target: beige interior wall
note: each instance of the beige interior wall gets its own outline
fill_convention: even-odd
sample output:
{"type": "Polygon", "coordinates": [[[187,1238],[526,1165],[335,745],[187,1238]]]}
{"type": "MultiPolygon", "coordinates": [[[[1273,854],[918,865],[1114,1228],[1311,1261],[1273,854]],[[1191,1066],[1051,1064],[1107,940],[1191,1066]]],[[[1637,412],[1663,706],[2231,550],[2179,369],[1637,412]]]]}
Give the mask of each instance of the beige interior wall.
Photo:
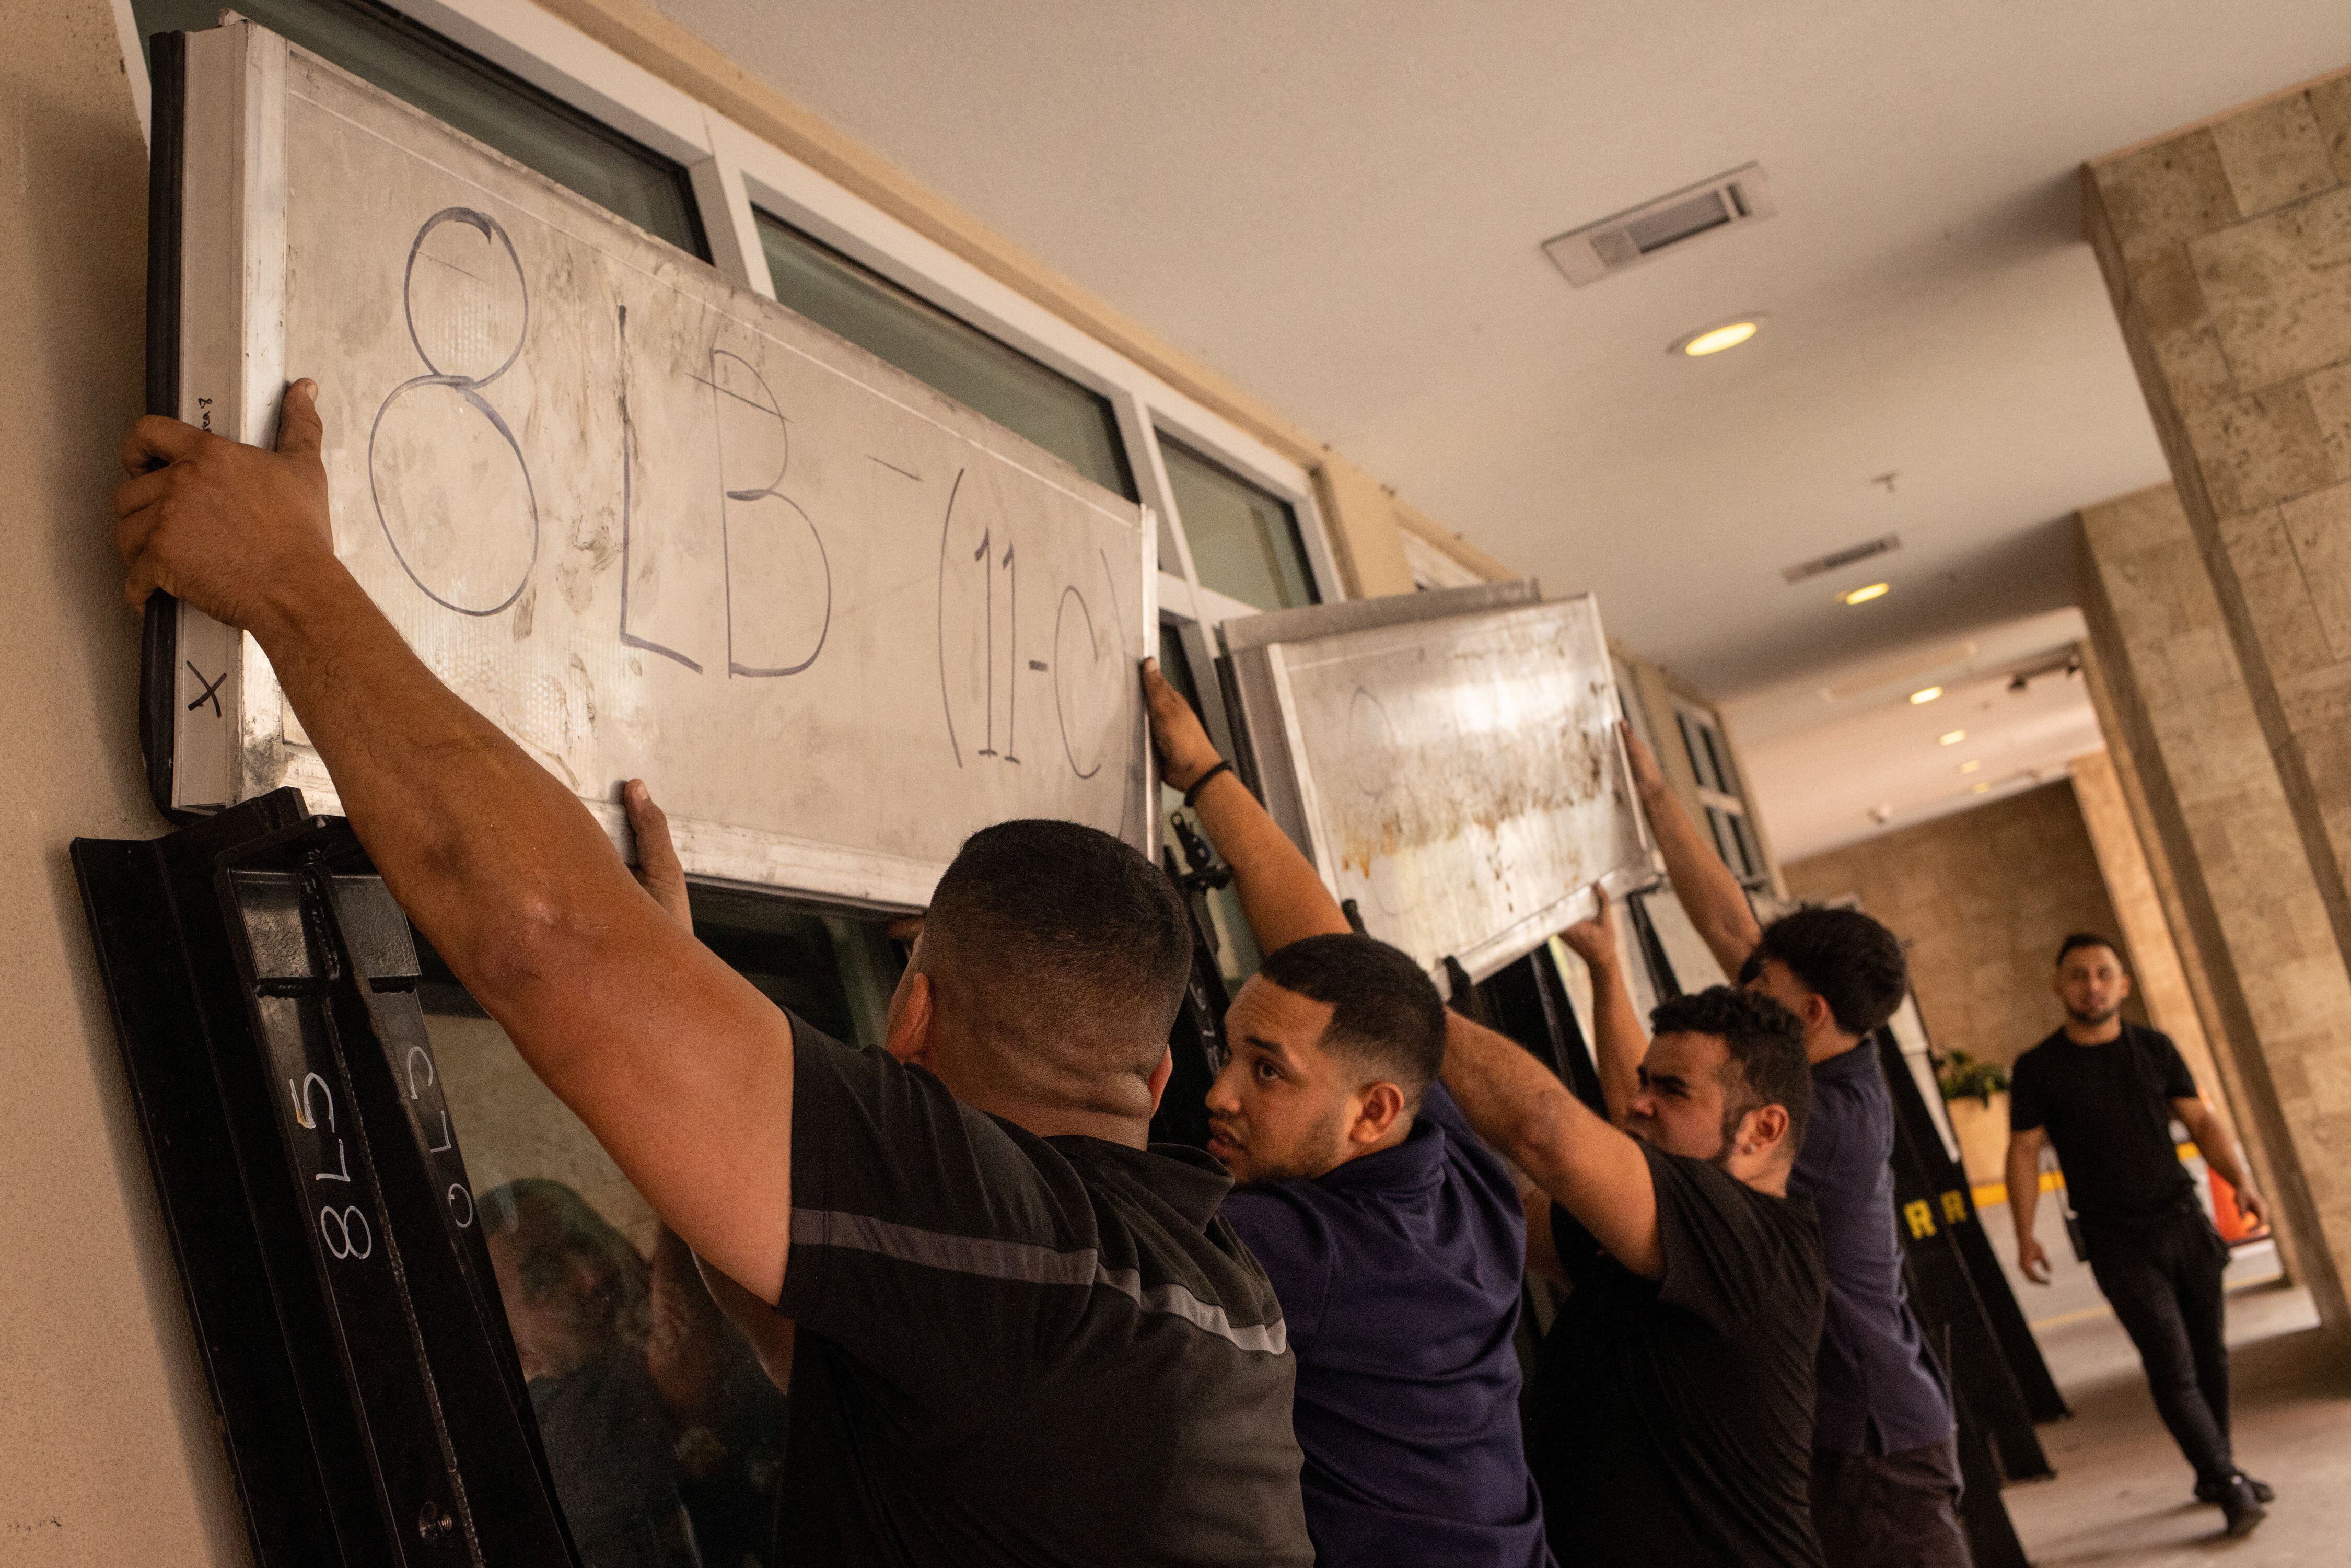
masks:
{"type": "MultiPolygon", "coordinates": [[[[1852,894],[1862,908],[1891,927],[1906,945],[1915,995],[1936,1049],[2005,1064],[2046,1036],[2063,1021],[2052,987],[2055,951],[2066,934],[2083,930],[2116,934],[2136,973],[2140,958],[2118,920],[2072,786],[2061,780],[2000,800],[1786,865],[1784,874],[1792,895],[1815,902],[1852,894]]],[[[2148,1022],[2141,998],[2133,998],[2126,1015],[2148,1022]]]]}
{"type": "Polygon", "coordinates": [[[164,826],[147,803],[135,741],[138,622],[122,606],[109,501],[120,441],[141,406],[145,158],[110,8],[100,0],[0,0],[0,498],[12,559],[0,632],[0,730],[9,775],[0,843],[0,997],[5,997],[5,1091],[0,1103],[0,1562],[20,1565],[227,1564],[246,1561],[243,1524],[221,1448],[67,856],[71,837],[152,837],[164,826]]]}

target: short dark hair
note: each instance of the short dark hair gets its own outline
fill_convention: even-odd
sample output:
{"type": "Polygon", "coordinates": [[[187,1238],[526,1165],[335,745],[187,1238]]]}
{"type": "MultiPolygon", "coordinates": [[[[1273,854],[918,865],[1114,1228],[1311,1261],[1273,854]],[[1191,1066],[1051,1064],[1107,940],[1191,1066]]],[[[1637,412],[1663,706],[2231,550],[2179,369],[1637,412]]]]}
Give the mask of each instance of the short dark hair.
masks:
{"type": "Polygon", "coordinates": [[[1881,923],[1856,909],[1806,906],[1796,910],[1764,927],[1759,945],[1742,970],[1741,982],[1751,979],[1766,958],[1781,961],[1802,984],[1825,1000],[1839,1028],[1859,1038],[1886,1023],[1909,990],[1906,958],[1899,940],[1881,923]]]}
{"type": "Polygon", "coordinates": [[[2103,946],[2114,954],[2119,963],[2124,959],[2122,950],[2116,943],[2103,935],[2085,932],[2076,932],[2065,936],[2057,952],[2055,962],[2057,967],[2062,967],[2067,956],[2074,951],[2085,947],[2103,946]]]}
{"type": "Polygon", "coordinates": [[[1772,1103],[1784,1107],[1790,1122],[1785,1145],[1792,1154],[1801,1148],[1809,1118],[1812,1081],[1801,1019],[1776,1000],[1760,993],[1718,986],[1667,1000],[1652,1010],[1652,1034],[1684,1033],[1720,1038],[1740,1075],[1739,1085],[1728,1084],[1723,1132],[1727,1140],[1747,1113],[1772,1103]]]}
{"type": "Polygon", "coordinates": [[[1429,977],[1404,952],[1367,936],[1332,933],[1300,939],[1265,957],[1259,973],[1270,984],[1333,1008],[1322,1044],[1390,1077],[1415,1104],[1441,1071],[1447,1030],[1445,1006],[1429,977]]]}
{"type": "MultiPolygon", "coordinates": [[[[1128,844],[1101,831],[1073,822],[1028,818],[990,826],[969,836],[937,885],[925,920],[921,967],[937,977],[951,977],[977,1010],[973,1023],[1007,1049],[1007,1065],[1032,1093],[1085,1103],[1112,1081],[1131,1073],[1146,1080],[1163,1056],[1188,980],[1191,958],[1189,918],[1180,895],[1163,870],[1128,844]]],[[[1110,1092],[1121,1110],[1148,1114],[1147,1099],[1119,1084],[1110,1092]]]]}

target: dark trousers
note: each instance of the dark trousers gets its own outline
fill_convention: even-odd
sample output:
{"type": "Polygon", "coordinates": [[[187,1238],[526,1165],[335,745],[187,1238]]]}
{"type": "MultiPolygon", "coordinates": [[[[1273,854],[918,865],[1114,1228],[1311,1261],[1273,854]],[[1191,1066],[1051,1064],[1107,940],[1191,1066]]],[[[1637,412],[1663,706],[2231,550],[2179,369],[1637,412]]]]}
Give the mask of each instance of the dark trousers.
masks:
{"type": "Polygon", "coordinates": [[[2147,1222],[2125,1225],[2084,1221],[2093,1274],[2140,1354],[2153,1397],[2165,1426],[2196,1472],[2199,1482],[2219,1484],[2236,1473],[2229,1436],[2229,1364],[2225,1341],[2222,1278],[2229,1251],[2199,1210],[2190,1206],[2147,1222]]]}
{"type": "Polygon", "coordinates": [[[1962,1490],[1954,1438],[1894,1454],[1844,1454],[1816,1450],[1813,1453],[1810,1490],[1813,1521],[1828,1568],[1970,1568],[1971,1558],[1956,1510],[1962,1490]]]}

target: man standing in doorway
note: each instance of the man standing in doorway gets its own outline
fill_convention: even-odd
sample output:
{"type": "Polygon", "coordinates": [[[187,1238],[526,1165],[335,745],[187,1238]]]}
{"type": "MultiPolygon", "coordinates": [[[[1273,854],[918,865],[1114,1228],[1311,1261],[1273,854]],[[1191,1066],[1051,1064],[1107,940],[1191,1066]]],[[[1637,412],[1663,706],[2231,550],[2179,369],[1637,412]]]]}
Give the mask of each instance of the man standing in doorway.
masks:
{"type": "Polygon", "coordinates": [[[1773,997],[1802,1020],[1812,1078],[1811,1124],[1786,1187],[1816,1206],[1830,1290],[1819,1352],[1810,1479],[1813,1520],[1829,1568],[1967,1568],[1971,1558],[1956,1508],[1961,1495],[1953,1405],[1907,1296],[1893,1195],[1894,1104],[1871,1039],[1907,995],[1907,966],[1898,940],[1880,923],[1855,910],[1806,908],[1761,928],[1744,890],[1683,808],[1645,744],[1625,728],[1637,789],[1677,894],[1719,963],[1746,988],[1773,997]]]}
{"type": "Polygon", "coordinates": [[[2048,1260],[2033,1232],[2043,1140],[2054,1145],[2096,1281],[2140,1354],[2158,1410],[2196,1474],[2196,1497],[2222,1507],[2230,1536],[2243,1537],[2262,1521],[2273,1490],[2237,1469],[2231,1446],[2222,1280],[2229,1249],[2202,1213],[2169,1130],[2175,1118],[2185,1126],[2209,1165],[2231,1186],[2244,1218],[2265,1222],[2268,1204],[2246,1177],[2229,1134],[2203,1099],[2170,1038],[2121,1019],[2131,980],[2113,943],[2100,936],[2076,933],[2060,946],[2055,987],[2067,1016],[2064,1027],[2019,1058],[2012,1071],[2007,1182],[2022,1271],[2037,1283],[2050,1282],[2048,1260]]]}

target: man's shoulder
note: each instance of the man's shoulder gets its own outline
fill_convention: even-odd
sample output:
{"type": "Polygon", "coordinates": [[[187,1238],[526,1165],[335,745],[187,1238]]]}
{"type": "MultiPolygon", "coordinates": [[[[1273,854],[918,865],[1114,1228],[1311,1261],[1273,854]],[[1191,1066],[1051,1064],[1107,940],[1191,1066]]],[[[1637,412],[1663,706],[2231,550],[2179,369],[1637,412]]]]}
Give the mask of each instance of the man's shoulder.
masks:
{"type": "Polygon", "coordinates": [[[2060,1028],[2021,1053],[2010,1066],[2011,1082],[2018,1074],[2036,1074],[2048,1071],[2070,1042],[2060,1028]]]}
{"type": "Polygon", "coordinates": [[[1806,1242],[1817,1252],[1819,1228],[1817,1208],[1811,1198],[1800,1196],[1782,1196],[1761,1190],[1736,1177],[1711,1160],[1669,1153],[1645,1143],[1642,1146],[1661,1189],[1669,1182],[1677,1193],[1739,1220],[1806,1242]]]}

